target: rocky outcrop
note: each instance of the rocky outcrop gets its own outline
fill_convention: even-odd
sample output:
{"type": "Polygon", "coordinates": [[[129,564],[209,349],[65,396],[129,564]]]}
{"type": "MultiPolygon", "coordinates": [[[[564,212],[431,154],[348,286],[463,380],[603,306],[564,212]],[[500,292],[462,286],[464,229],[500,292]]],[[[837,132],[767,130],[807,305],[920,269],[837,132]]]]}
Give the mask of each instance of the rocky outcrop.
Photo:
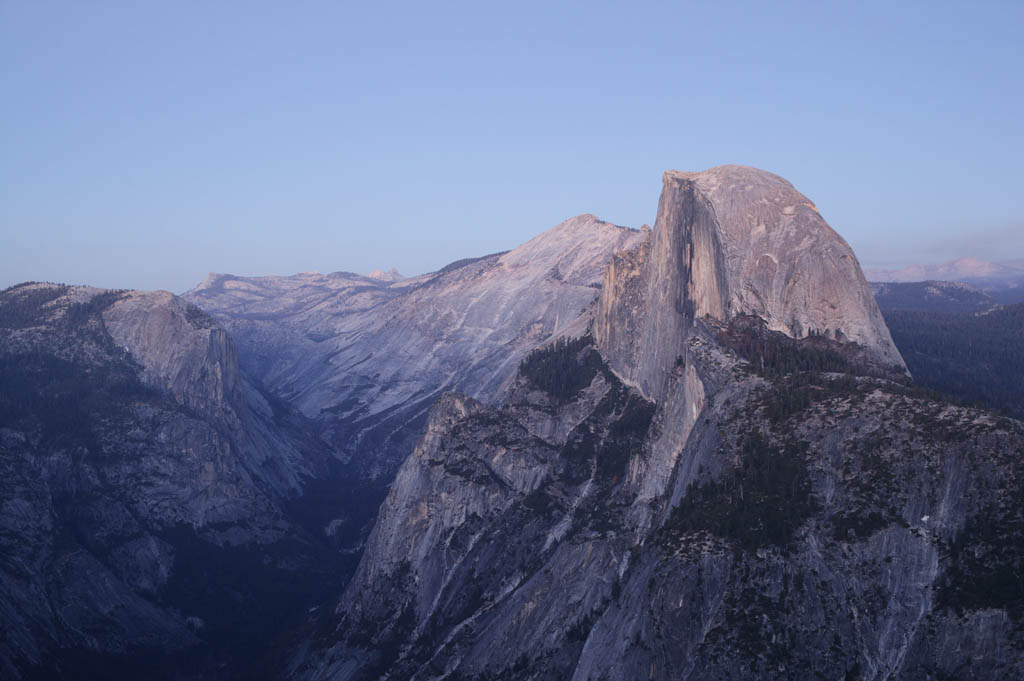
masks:
{"type": "MultiPolygon", "coordinates": [[[[902,383],[851,374],[760,371],[722,347],[698,360],[710,374],[734,373],[733,381],[706,402],[660,496],[645,498],[627,472],[648,458],[659,431],[655,408],[605,370],[566,404],[553,408],[550,398],[523,376],[517,406],[496,410],[453,395],[438,402],[417,452],[402,466],[357,574],[317,639],[325,649],[308,648],[294,658],[288,674],[299,678],[486,679],[626,678],[639,667],[653,678],[685,678],[700,671],[724,679],[841,677],[925,679],[957,674],[992,680],[1020,675],[1024,641],[1015,623],[1024,613],[1024,594],[997,586],[1021,565],[1024,528],[1017,503],[1024,425],[992,415],[923,399],[902,383]],[[529,435],[546,410],[554,421],[567,411],[583,409],[588,415],[557,446],[529,435]],[[640,498],[655,522],[637,525],[634,511],[640,498]]],[[[806,361],[819,361],[809,346],[806,361]]]]}
{"type": "Polygon", "coordinates": [[[189,408],[220,414],[243,409],[243,386],[234,345],[225,331],[203,312],[168,292],[153,292],[128,292],[103,312],[104,326],[116,345],[122,348],[142,366],[144,379],[149,384],[168,392],[189,408]]]}
{"type": "Polygon", "coordinates": [[[386,271],[380,270],[371,271],[368,276],[369,278],[387,282],[394,282],[406,279],[394,267],[386,271]]]}
{"type": "Polygon", "coordinates": [[[637,454],[654,408],[592,359],[597,356],[589,346],[561,346],[547,354],[582,373],[581,390],[567,402],[541,374],[522,374],[512,392],[511,404],[499,410],[458,395],[446,395],[433,407],[423,439],[402,467],[381,512],[357,574],[331,616],[321,622],[329,649],[308,651],[294,659],[287,675],[323,679],[371,678],[386,672],[404,678],[452,667],[449,652],[435,648],[434,641],[467,642],[460,674],[493,676],[496,649],[513,662],[524,650],[565,657],[578,650],[580,641],[566,643],[563,636],[551,636],[567,613],[584,620],[602,602],[617,571],[628,561],[629,541],[624,536],[579,550],[572,536],[599,536],[624,514],[630,497],[624,485],[628,463],[637,454]],[[567,577],[586,574],[586,580],[567,577]]]}

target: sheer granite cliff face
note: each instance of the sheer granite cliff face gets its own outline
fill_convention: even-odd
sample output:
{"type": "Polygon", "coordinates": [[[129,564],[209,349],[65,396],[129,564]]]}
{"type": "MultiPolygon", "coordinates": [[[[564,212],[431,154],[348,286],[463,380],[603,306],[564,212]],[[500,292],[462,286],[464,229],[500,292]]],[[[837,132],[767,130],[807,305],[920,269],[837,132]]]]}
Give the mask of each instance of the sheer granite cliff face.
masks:
{"type": "Polygon", "coordinates": [[[244,409],[243,385],[234,344],[223,329],[205,315],[169,292],[129,292],[103,313],[104,325],[115,344],[125,349],[142,367],[144,381],[168,392],[185,406],[221,415],[244,409]]]}
{"type": "MultiPolygon", "coordinates": [[[[611,367],[622,379],[659,403],[662,427],[651,449],[651,456],[631,471],[642,487],[642,502],[662,495],[678,456],[709,395],[721,389],[721,382],[706,375],[691,359],[691,347],[702,321],[725,322],[746,315],[762,318],[768,328],[798,339],[812,334],[856,345],[861,353],[881,368],[906,369],[850,247],[822,219],[813,205],[780,176],[743,166],[723,166],[699,173],[665,172],[655,227],[640,246],[630,252],[617,254],[609,264],[594,314],[593,329],[595,341],[611,367]]],[[[637,513],[644,516],[648,510],[638,505],[637,513]]]]}
{"type": "Polygon", "coordinates": [[[782,178],[760,170],[739,166],[723,166],[699,173],[665,172],[656,225],[647,242],[635,252],[616,257],[607,272],[594,324],[595,338],[614,369],[649,395],[660,397],[667,377],[695,320],[707,317],[724,322],[743,314],[760,316],[770,328],[799,339],[813,333],[862,345],[879,364],[904,366],[851,249],[823,220],[812,203],[782,178]]]}
{"type": "Polygon", "coordinates": [[[850,249],[787,182],[759,170],[725,167],[697,174],[667,173],[656,227],[635,249],[612,258],[598,302],[585,316],[594,336],[550,345],[526,358],[502,404],[493,406],[452,394],[435,404],[421,442],[403,465],[382,508],[356,576],[334,608],[311,625],[317,634],[293,653],[284,677],[314,679],[563,679],[834,678],[861,679],[1018,678],[1024,671],[1024,593],[1016,576],[1024,565],[1024,523],[1019,482],[1024,478],[1024,426],[1018,422],[935,401],[912,388],[850,249]]]}

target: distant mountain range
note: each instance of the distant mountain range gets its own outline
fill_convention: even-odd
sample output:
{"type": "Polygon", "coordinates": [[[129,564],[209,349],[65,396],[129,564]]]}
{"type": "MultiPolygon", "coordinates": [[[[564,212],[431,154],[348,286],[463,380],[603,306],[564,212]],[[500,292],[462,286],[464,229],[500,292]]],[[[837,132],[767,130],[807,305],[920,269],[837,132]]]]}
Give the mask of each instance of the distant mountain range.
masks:
{"type": "Polygon", "coordinates": [[[991,296],[999,303],[1007,304],[1024,301],[1024,259],[991,262],[970,258],[962,258],[945,263],[929,265],[915,264],[899,269],[865,268],[864,273],[869,282],[896,283],[921,282],[936,280],[964,282],[974,285],[991,296]]]}

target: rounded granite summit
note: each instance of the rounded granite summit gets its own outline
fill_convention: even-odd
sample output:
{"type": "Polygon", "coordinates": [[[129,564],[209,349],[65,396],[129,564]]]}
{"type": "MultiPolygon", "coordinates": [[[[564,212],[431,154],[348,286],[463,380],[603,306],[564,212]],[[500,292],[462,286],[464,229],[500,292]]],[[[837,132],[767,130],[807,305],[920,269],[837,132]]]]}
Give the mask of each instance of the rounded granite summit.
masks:
{"type": "Polygon", "coordinates": [[[742,314],[763,318],[769,328],[798,339],[815,333],[862,346],[875,361],[887,367],[904,366],[850,245],[825,222],[812,202],[779,175],[744,166],[726,165],[699,172],[666,171],[656,221],[650,240],[641,251],[613,262],[605,282],[595,328],[599,342],[643,385],[659,380],[694,320],[706,317],[726,322],[742,314]]]}

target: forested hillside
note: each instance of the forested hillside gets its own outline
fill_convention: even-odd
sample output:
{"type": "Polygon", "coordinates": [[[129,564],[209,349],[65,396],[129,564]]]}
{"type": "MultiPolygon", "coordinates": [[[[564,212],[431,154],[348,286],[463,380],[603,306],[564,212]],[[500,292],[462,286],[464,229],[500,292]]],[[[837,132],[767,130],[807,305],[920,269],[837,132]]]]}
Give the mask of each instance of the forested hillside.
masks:
{"type": "Polygon", "coordinates": [[[973,314],[925,311],[882,309],[894,340],[918,385],[946,393],[967,402],[981,404],[991,409],[1008,413],[1018,418],[1024,417],[1024,302],[985,313],[973,314]]]}

